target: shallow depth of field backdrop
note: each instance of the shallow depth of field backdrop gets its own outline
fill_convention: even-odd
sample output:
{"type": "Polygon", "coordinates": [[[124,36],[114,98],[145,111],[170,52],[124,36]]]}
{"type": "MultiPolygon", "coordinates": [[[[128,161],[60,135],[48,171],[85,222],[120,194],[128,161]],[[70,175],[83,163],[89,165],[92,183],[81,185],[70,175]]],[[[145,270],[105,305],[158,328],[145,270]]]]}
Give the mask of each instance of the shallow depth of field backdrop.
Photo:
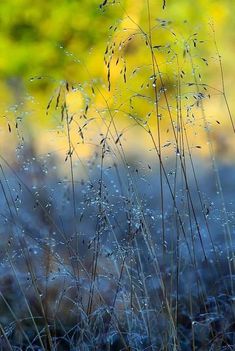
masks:
{"type": "MultiPolygon", "coordinates": [[[[112,86],[110,92],[107,91],[107,71],[103,59],[107,44],[116,38],[116,46],[139,30],[138,25],[142,26],[143,30],[148,31],[148,21],[146,1],[112,1],[101,8],[99,1],[43,1],[39,3],[28,0],[1,1],[0,8],[1,16],[0,47],[1,51],[0,64],[1,87],[0,91],[1,105],[1,145],[7,139],[12,141],[5,152],[12,150],[15,134],[12,127],[12,135],[7,134],[8,124],[15,123],[16,118],[26,126],[31,136],[36,132],[39,137],[34,141],[40,149],[51,147],[55,150],[57,145],[50,145],[51,132],[48,134],[50,128],[58,127],[58,112],[45,117],[45,109],[50,99],[63,80],[79,87],[78,92],[68,94],[69,102],[73,111],[77,111],[86,105],[86,95],[93,95],[86,91],[82,94],[81,90],[93,83],[104,93],[113,108],[128,99],[146,77],[145,66],[150,64],[150,57],[143,44],[138,38],[139,34],[133,35],[132,40],[125,42],[123,46],[126,64],[128,84],[124,87],[120,78],[120,71],[123,65],[121,59],[118,66],[113,65],[111,75],[112,86]],[[134,82],[132,73],[135,68],[141,70],[134,82]]],[[[196,64],[202,81],[220,90],[222,89],[220,71],[212,30],[210,24],[214,25],[219,50],[222,57],[227,95],[231,108],[233,108],[234,44],[234,34],[235,20],[233,14],[235,5],[232,1],[208,0],[195,2],[184,0],[178,2],[168,1],[163,11],[161,0],[151,3],[151,28],[162,26],[161,20],[169,21],[165,28],[157,30],[153,45],[172,45],[175,41],[181,65],[189,75],[193,70],[182,59],[184,48],[190,40],[193,47],[192,36],[197,33],[194,56],[199,58],[196,64]],[[170,29],[177,34],[175,38],[169,33],[170,29]],[[200,60],[201,57],[208,60],[208,66],[206,61],[200,60]]],[[[231,130],[227,116],[224,110],[223,101],[219,98],[211,101],[209,117],[220,121],[221,125],[214,126],[213,136],[222,146],[217,148],[226,151],[230,146],[227,140],[228,130],[231,130]]],[[[168,90],[172,90],[174,75],[176,71],[176,60],[171,60],[172,52],[167,54],[167,49],[155,50],[161,65],[160,69],[166,72],[165,78],[168,90]]],[[[99,109],[105,106],[104,98],[97,91],[91,102],[99,109]]],[[[144,99],[136,108],[138,113],[143,117],[145,108],[144,99]]],[[[117,119],[127,123],[127,117],[123,114],[119,114],[117,119]]],[[[65,147],[62,140],[57,150],[65,147]]],[[[214,95],[219,93],[215,90],[210,94],[214,95]]],[[[88,145],[82,151],[88,152],[88,145]]]]}
{"type": "Polygon", "coordinates": [[[2,350],[95,350],[216,351],[235,350],[234,297],[235,167],[235,105],[234,101],[235,53],[235,2],[230,0],[119,0],[50,0],[1,0],[0,5],[0,272],[0,346],[2,350]]]}

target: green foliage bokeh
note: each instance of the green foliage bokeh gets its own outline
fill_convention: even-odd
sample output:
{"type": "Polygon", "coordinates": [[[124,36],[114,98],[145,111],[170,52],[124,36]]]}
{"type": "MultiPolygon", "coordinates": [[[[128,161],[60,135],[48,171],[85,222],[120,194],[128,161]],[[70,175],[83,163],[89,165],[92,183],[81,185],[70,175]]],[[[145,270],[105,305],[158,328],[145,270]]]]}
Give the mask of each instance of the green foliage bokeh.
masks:
{"type": "MultiPolygon", "coordinates": [[[[28,84],[31,77],[39,76],[52,77],[53,79],[83,82],[88,79],[87,72],[78,65],[74,57],[84,62],[93,78],[99,77],[106,79],[103,56],[107,42],[110,38],[109,26],[115,25],[119,28],[127,15],[134,17],[138,24],[147,30],[147,4],[145,0],[136,1],[132,0],[118,1],[110,0],[101,8],[101,0],[39,0],[2,0],[0,4],[1,21],[0,42],[0,78],[2,106],[10,102],[18,99],[20,94],[25,94],[24,86],[28,84]]],[[[200,0],[196,1],[186,0],[175,1],[171,0],[166,1],[166,9],[162,9],[162,0],[150,1],[152,18],[154,22],[158,18],[172,20],[172,26],[184,37],[198,29],[201,38],[209,41],[200,50],[208,52],[214,52],[213,42],[208,40],[209,32],[208,24],[210,20],[214,21],[219,42],[226,48],[224,54],[228,64],[233,62],[229,54],[234,40],[233,36],[234,22],[233,15],[235,8],[235,3],[230,0],[200,0]]],[[[32,85],[33,91],[44,100],[48,99],[48,93],[50,89],[50,80],[45,80],[32,85]]],[[[145,49],[140,46],[129,52],[130,60],[135,61],[143,56],[145,49]]]]}

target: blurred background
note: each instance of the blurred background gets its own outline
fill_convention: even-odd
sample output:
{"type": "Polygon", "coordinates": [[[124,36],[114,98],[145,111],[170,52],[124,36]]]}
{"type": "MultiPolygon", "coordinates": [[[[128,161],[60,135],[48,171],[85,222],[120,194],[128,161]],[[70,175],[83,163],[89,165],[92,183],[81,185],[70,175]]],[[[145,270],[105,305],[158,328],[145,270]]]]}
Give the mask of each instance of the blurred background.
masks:
{"type": "MultiPolygon", "coordinates": [[[[152,75],[148,67],[151,63],[149,52],[143,40],[139,40],[141,29],[148,34],[149,28],[146,0],[137,1],[132,0],[118,1],[84,0],[35,1],[31,0],[2,0],[0,4],[1,21],[0,40],[0,105],[1,119],[0,123],[1,147],[7,138],[8,147],[5,151],[16,145],[20,122],[27,128],[25,138],[37,139],[37,148],[64,149],[65,140],[61,136],[54,146],[55,132],[58,137],[61,119],[60,114],[51,100],[61,94],[61,87],[68,83],[65,93],[68,105],[73,113],[80,113],[89,106],[90,117],[96,118],[97,112],[100,117],[100,110],[107,108],[106,99],[111,107],[118,110],[117,118],[121,125],[121,130],[132,130],[133,123],[127,124],[127,108],[122,107],[142,88],[147,96],[145,82],[152,75]],[[111,88],[108,92],[107,71],[107,63],[112,55],[111,50],[118,64],[111,63],[111,88]],[[124,69],[126,77],[122,77],[124,69]]],[[[157,47],[156,52],[169,94],[175,95],[174,84],[175,74],[177,70],[176,61],[171,59],[173,51],[177,51],[183,74],[189,74],[185,82],[191,82],[192,70],[190,64],[185,62],[185,48],[191,43],[196,70],[200,80],[213,88],[210,94],[213,98],[207,103],[208,119],[214,121],[213,137],[216,142],[218,154],[230,153],[231,147],[228,136],[232,129],[226,107],[220,93],[222,89],[221,73],[211,25],[215,30],[217,43],[223,63],[225,87],[232,114],[234,110],[233,95],[233,81],[235,74],[234,62],[235,52],[234,20],[235,3],[230,0],[182,0],[175,2],[168,0],[164,10],[161,1],[150,1],[151,19],[151,29],[153,33],[153,43],[157,47]]],[[[144,99],[139,99],[132,108],[142,120],[149,111],[144,99]]],[[[97,134],[97,127],[93,124],[86,133],[97,134]]],[[[83,152],[87,152],[87,146],[83,146],[83,152]]],[[[134,140],[130,134],[128,140],[134,140]]]]}
{"type": "MultiPolygon", "coordinates": [[[[0,300],[2,315],[0,322],[7,327],[6,334],[11,336],[13,328],[10,306],[24,326],[35,314],[40,325],[59,312],[59,333],[55,330],[55,336],[68,336],[67,327],[73,334],[71,341],[76,339],[74,332],[79,308],[77,286],[81,285],[82,305],[92,307],[89,301],[94,290],[98,260],[98,287],[111,307],[125,312],[129,327],[133,312],[132,295],[139,294],[144,314],[156,309],[158,298],[156,292],[162,284],[156,278],[155,267],[159,258],[163,269],[169,291],[171,309],[182,293],[182,307],[187,303],[191,314],[203,306],[210,312],[204,300],[194,299],[202,276],[202,296],[220,296],[226,286],[224,277],[234,284],[231,266],[234,262],[234,247],[235,217],[233,189],[235,182],[234,167],[225,163],[234,163],[235,102],[233,97],[235,73],[235,0],[0,0],[0,184],[2,191],[0,198],[1,268],[1,297],[5,296],[7,302],[0,300]],[[121,289],[127,307],[130,298],[131,313],[115,303],[121,289]],[[211,265],[204,266],[201,238],[211,265]],[[81,261],[86,266],[81,275],[75,275],[81,261]],[[157,148],[161,149],[161,160],[164,165],[164,177],[159,162],[157,148]],[[28,318],[28,302],[24,295],[28,295],[33,314],[28,318]],[[191,265],[191,253],[198,255],[198,263],[191,265]],[[29,276],[28,255],[32,263],[29,276]],[[46,313],[41,313],[41,305],[45,305],[46,313]]],[[[227,330],[234,344],[234,316],[225,310],[224,325],[214,312],[209,314],[208,333],[217,342],[217,335],[227,345],[227,341],[221,332],[227,330]],[[219,334],[214,334],[211,324],[219,326],[219,334]]],[[[165,286],[159,296],[160,308],[156,315],[164,319],[165,286]]],[[[179,333],[191,339],[191,319],[182,314],[187,330],[179,333]]],[[[94,324],[106,327],[99,307],[94,324]]],[[[168,324],[161,322],[164,331],[162,339],[167,340],[168,324]]],[[[139,324],[135,322],[137,332],[131,327],[131,335],[140,334],[139,324]]],[[[229,311],[234,300],[234,290],[232,290],[229,311]]],[[[97,293],[97,307],[101,306],[101,300],[97,293]]],[[[43,323],[39,333],[45,335],[43,323]]],[[[154,335],[156,331],[154,322],[152,326],[154,335]]],[[[116,333],[108,326],[111,335],[116,333]]],[[[84,327],[88,323],[84,316],[84,327]]]]}

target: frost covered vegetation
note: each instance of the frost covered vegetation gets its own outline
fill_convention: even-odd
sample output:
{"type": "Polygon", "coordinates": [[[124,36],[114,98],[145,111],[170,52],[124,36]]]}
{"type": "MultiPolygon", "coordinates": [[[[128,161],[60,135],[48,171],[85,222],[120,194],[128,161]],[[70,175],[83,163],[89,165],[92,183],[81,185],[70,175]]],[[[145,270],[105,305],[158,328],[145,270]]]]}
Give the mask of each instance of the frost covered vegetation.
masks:
{"type": "MultiPolygon", "coordinates": [[[[123,28],[119,33],[115,25],[110,28],[112,35],[104,54],[104,61],[107,71],[107,81],[103,87],[93,78],[83,84],[74,82],[60,82],[49,102],[45,112],[46,116],[53,115],[58,122],[58,135],[66,135],[67,148],[62,161],[55,153],[38,154],[32,141],[28,144],[22,121],[17,114],[15,123],[8,122],[8,132],[17,134],[19,139],[15,160],[11,161],[1,154],[0,176],[1,202],[1,250],[0,307],[1,350],[199,350],[233,350],[235,345],[234,302],[234,195],[235,173],[233,167],[217,159],[213,134],[214,128],[220,128],[221,120],[208,116],[207,109],[211,101],[222,100],[232,130],[233,122],[226,95],[222,63],[214,36],[216,56],[213,60],[220,72],[222,87],[211,87],[204,80],[200,71],[201,65],[210,65],[210,59],[198,55],[198,45],[204,45],[199,33],[193,33],[183,40],[174,32],[172,23],[165,20],[151,21],[151,9],[147,7],[149,28],[145,29],[136,24],[135,31],[123,28]],[[128,52],[134,48],[130,45],[144,45],[147,54],[132,67],[128,66],[128,52]],[[71,112],[66,96],[72,92],[79,92],[83,96],[84,105],[80,110],[71,112]],[[137,136],[144,135],[149,144],[138,142],[139,152],[130,153],[129,130],[137,136]],[[80,157],[80,145],[93,146],[92,156],[85,160],[80,157]],[[106,107],[95,106],[93,99],[98,94],[106,107]],[[117,85],[113,87],[113,76],[118,74],[119,78],[117,85]],[[128,122],[120,129],[120,121],[124,116],[128,122]],[[90,130],[96,131],[91,141],[90,130]],[[206,148],[204,156],[199,155],[206,148]]],[[[108,6],[105,0],[101,7],[108,6]]]]}

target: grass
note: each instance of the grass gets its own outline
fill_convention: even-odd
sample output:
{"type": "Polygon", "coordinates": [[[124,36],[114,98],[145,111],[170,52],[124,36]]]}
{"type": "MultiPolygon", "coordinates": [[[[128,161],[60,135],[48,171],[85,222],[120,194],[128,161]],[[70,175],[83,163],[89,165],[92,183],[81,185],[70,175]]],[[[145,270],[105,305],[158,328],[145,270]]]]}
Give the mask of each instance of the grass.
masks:
{"type": "MultiPolygon", "coordinates": [[[[229,350],[234,350],[234,240],[233,166],[217,160],[212,132],[221,122],[207,117],[208,101],[222,98],[233,130],[233,120],[226,93],[222,61],[214,34],[214,40],[222,88],[214,88],[205,83],[200,72],[201,65],[210,65],[209,59],[200,57],[197,50],[200,41],[196,32],[184,41],[172,29],[172,25],[163,19],[153,23],[150,5],[147,0],[148,27],[146,31],[129,17],[129,22],[136,24],[136,31],[117,31],[116,27],[110,28],[113,34],[104,54],[104,60],[107,70],[107,83],[104,88],[91,77],[83,86],[61,81],[46,108],[46,115],[54,115],[68,143],[63,162],[53,153],[39,155],[32,142],[28,143],[23,126],[8,124],[8,133],[18,133],[20,143],[13,163],[1,154],[0,180],[1,192],[1,312],[0,325],[2,350],[229,350]],[[145,46],[146,56],[133,69],[128,63],[128,53],[131,49],[130,41],[145,46]],[[81,110],[71,113],[66,97],[70,91],[80,90],[86,104],[81,110]],[[134,130],[134,138],[143,135],[147,144],[138,142],[139,152],[131,155],[129,137],[134,130]],[[79,147],[92,144],[93,152],[89,159],[81,160],[79,147]],[[93,98],[98,95],[103,100],[103,107],[94,104],[93,98]],[[115,73],[119,66],[119,78],[113,88],[115,73]],[[164,43],[158,44],[159,33],[164,33],[164,43]],[[124,115],[128,121],[124,128],[120,120],[124,115]],[[198,135],[204,135],[205,143],[198,141],[198,135]],[[200,152],[207,147],[206,156],[200,157],[200,152]],[[92,141],[89,131],[96,131],[92,141]]],[[[107,6],[106,0],[101,7],[107,6]]]]}

